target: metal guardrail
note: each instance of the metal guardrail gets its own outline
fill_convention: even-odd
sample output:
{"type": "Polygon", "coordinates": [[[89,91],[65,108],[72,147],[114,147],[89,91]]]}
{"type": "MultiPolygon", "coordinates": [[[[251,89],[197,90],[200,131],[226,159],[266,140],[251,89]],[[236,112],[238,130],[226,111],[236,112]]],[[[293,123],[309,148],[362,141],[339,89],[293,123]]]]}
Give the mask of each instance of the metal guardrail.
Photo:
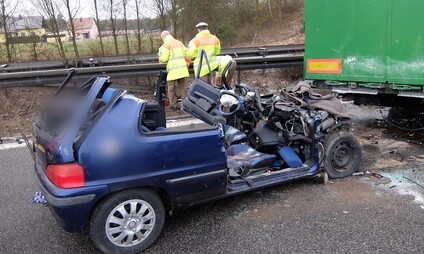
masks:
{"type": "MultiPolygon", "coordinates": [[[[303,64],[303,45],[295,45],[293,46],[275,46],[267,48],[250,48],[238,49],[240,54],[245,56],[235,57],[239,71],[256,69],[277,68],[289,66],[299,66],[303,64]],[[249,54],[256,54],[256,56],[246,56],[249,54]],[[285,49],[284,53],[281,48],[285,49]]],[[[155,75],[161,70],[165,70],[166,65],[161,63],[139,63],[120,65],[115,63],[115,65],[99,66],[77,68],[78,74],[73,78],[72,82],[84,82],[94,76],[108,76],[112,78],[137,77],[155,75]]],[[[19,72],[0,73],[0,88],[7,87],[39,86],[59,83],[67,76],[69,69],[62,68],[60,69],[40,70],[19,72]]],[[[227,51],[231,49],[225,49],[222,54],[229,54],[227,51]]],[[[154,58],[157,60],[157,56],[154,58]]]]}
{"type": "MultiPolygon", "coordinates": [[[[114,78],[136,77],[153,75],[157,74],[160,70],[164,70],[166,65],[157,63],[155,64],[143,64],[121,65],[101,67],[76,68],[78,74],[71,81],[77,83],[86,81],[93,76],[108,76],[114,78]]],[[[60,84],[68,74],[70,69],[59,69],[57,70],[50,70],[34,71],[10,73],[6,73],[0,74],[0,88],[7,87],[14,87],[35,86],[55,84],[60,84]]]]}
{"type": "MultiPolygon", "coordinates": [[[[138,55],[115,56],[110,56],[86,58],[82,58],[78,61],[67,60],[67,61],[56,60],[48,61],[23,62],[19,63],[4,64],[0,66],[0,73],[20,72],[29,71],[59,69],[73,68],[94,67],[116,65],[138,64],[143,63],[157,63],[158,59],[157,54],[136,54],[138,55]]],[[[283,45],[281,46],[248,47],[244,48],[226,48],[221,50],[221,55],[230,55],[237,58],[241,57],[258,56],[276,55],[290,53],[298,53],[304,51],[304,45],[283,45]]]]}

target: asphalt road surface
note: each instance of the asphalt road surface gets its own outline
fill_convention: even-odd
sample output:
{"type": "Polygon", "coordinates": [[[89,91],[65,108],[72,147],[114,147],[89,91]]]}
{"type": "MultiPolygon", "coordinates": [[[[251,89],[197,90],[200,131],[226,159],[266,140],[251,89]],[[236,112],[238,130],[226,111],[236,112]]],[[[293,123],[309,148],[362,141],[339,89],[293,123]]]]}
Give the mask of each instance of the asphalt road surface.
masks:
{"type": "MultiPolygon", "coordinates": [[[[161,235],[145,253],[423,253],[424,245],[424,190],[423,163],[406,163],[403,167],[382,171],[390,182],[368,175],[348,177],[342,180],[332,181],[325,185],[308,181],[299,181],[236,197],[206,204],[185,210],[167,219],[161,235]]],[[[0,235],[0,253],[98,253],[87,234],[73,234],[65,232],[56,223],[50,212],[48,207],[32,202],[32,195],[38,190],[32,170],[32,160],[26,148],[0,149],[0,214],[2,221],[0,235]]]]}

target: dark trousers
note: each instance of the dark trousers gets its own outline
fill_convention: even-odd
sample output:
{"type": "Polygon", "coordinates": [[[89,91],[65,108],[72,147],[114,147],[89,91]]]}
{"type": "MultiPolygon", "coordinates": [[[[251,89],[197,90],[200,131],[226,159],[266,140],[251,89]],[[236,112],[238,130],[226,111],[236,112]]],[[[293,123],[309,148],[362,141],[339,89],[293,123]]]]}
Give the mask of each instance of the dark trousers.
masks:
{"type": "Polygon", "coordinates": [[[187,88],[186,90],[185,78],[181,78],[176,80],[168,81],[168,92],[169,102],[171,107],[180,108],[182,105],[182,101],[178,102],[179,98],[181,100],[186,96],[187,88]]]}

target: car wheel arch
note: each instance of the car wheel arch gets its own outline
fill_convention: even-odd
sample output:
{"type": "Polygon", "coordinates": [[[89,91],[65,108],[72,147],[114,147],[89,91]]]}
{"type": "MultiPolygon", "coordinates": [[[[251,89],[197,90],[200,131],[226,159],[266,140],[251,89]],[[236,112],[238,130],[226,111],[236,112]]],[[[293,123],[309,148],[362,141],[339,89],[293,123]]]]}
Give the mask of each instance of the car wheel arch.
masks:
{"type": "Polygon", "coordinates": [[[163,204],[165,208],[165,211],[171,214],[174,209],[174,208],[171,197],[169,195],[166,190],[160,187],[154,186],[145,186],[147,187],[143,187],[143,189],[147,189],[152,191],[158,194],[161,199],[163,204]]]}
{"type": "Polygon", "coordinates": [[[88,225],[90,220],[91,220],[93,213],[100,204],[109,197],[116,194],[117,193],[130,190],[138,190],[140,191],[145,190],[149,190],[154,192],[159,195],[160,198],[164,206],[167,213],[171,214],[174,209],[174,208],[171,197],[168,194],[165,189],[162,188],[157,186],[144,186],[140,187],[137,187],[124,189],[124,188],[112,191],[98,200],[94,206],[92,208],[88,217],[88,223],[85,224],[88,225]]]}

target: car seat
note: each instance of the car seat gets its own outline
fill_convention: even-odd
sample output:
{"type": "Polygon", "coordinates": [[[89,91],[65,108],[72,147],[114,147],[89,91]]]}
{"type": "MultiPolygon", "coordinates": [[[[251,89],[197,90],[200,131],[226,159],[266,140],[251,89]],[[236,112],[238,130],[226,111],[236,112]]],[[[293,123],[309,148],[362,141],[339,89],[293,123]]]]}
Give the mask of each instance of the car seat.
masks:
{"type": "Polygon", "coordinates": [[[188,113],[193,115],[198,118],[211,125],[222,123],[220,124],[226,124],[226,119],[223,117],[218,108],[219,104],[219,95],[220,91],[216,88],[209,84],[199,79],[195,79],[188,90],[187,95],[183,100],[183,110],[188,113]]]}
{"type": "Polygon", "coordinates": [[[229,125],[225,125],[224,127],[225,135],[225,146],[228,147],[235,144],[245,144],[247,141],[247,134],[229,125]]]}
{"type": "Polygon", "coordinates": [[[242,177],[250,174],[258,169],[262,169],[273,165],[276,159],[276,155],[270,154],[262,153],[255,150],[247,145],[243,144],[235,144],[228,147],[226,151],[227,159],[227,164],[229,168],[230,173],[230,177],[242,177]]]}

